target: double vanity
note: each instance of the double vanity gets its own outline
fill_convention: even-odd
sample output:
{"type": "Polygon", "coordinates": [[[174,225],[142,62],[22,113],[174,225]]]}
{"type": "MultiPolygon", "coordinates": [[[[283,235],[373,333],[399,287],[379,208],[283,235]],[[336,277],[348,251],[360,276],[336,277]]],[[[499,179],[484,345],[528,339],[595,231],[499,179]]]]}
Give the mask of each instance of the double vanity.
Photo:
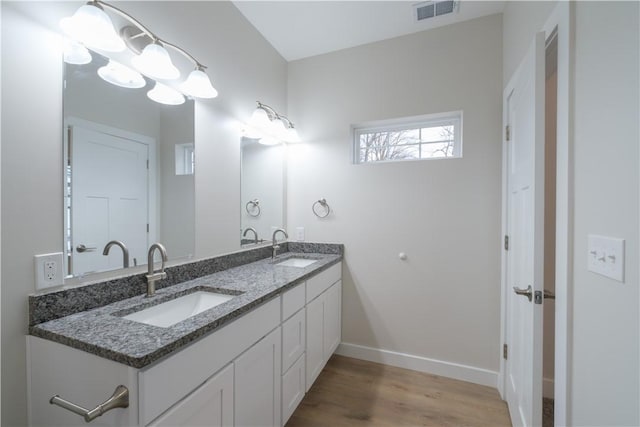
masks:
{"type": "MultiPolygon", "coordinates": [[[[87,424],[79,413],[96,408],[92,415],[97,415],[109,406],[98,407],[116,391],[128,391],[127,406],[108,410],[90,422],[94,426],[280,426],[286,423],[337,347],[341,339],[342,245],[285,243],[281,254],[272,260],[267,247],[168,268],[166,284],[159,282],[155,297],[145,298],[142,278],[135,276],[30,297],[30,333],[28,339],[29,403],[30,426],[70,426],[87,424]]],[[[123,406],[124,399],[119,395],[118,405],[123,406]]]]}

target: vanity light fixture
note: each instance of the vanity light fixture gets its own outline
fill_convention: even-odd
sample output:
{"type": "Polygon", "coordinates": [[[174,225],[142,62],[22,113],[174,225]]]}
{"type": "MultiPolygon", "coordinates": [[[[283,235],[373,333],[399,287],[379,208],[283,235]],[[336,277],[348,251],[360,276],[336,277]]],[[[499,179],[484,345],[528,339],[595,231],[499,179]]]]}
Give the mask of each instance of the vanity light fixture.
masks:
{"type": "Polygon", "coordinates": [[[145,86],[146,82],[142,75],[134,70],[110,59],[108,64],[98,69],[98,75],[104,80],[115,85],[126,88],[141,88],[145,86]]]}
{"type": "MultiPolygon", "coordinates": [[[[101,0],[91,0],[79,8],[73,16],[64,18],[60,21],[60,25],[66,34],[90,48],[108,52],[120,52],[127,48],[136,55],[131,61],[134,67],[147,76],[156,80],[173,80],[180,77],[180,70],[173,64],[167,48],[179,53],[185,57],[194,64],[194,69],[179,87],[188,96],[200,98],[215,98],[218,93],[212,85],[210,80],[205,71],[206,67],[183,49],[158,37],[136,19],[124,11],[101,0]],[[105,9],[125,19],[131,24],[120,29],[119,36],[105,9]]],[[[149,92],[149,97],[155,100],[160,99],[171,99],[174,106],[178,96],[158,96],[157,86],[149,92]]],[[[165,94],[170,93],[162,87],[159,92],[165,94]]],[[[178,93],[182,99],[184,103],[184,97],[178,93]]]]}
{"type": "Polygon", "coordinates": [[[258,106],[253,113],[248,125],[245,136],[253,139],[259,139],[259,142],[266,145],[273,145],[282,142],[296,143],[301,141],[293,124],[287,117],[277,113],[272,107],[257,101],[258,106]]]}

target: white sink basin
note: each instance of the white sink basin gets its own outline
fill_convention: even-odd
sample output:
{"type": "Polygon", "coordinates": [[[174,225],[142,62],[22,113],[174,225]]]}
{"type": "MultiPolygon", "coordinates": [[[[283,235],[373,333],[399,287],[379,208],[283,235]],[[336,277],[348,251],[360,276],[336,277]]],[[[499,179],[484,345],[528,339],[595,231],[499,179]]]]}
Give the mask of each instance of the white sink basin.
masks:
{"type": "Polygon", "coordinates": [[[204,291],[197,291],[152,307],[124,316],[125,319],[160,327],[169,327],[177,323],[223,303],[235,297],[235,295],[230,295],[204,291]]]}
{"type": "Polygon", "coordinates": [[[318,261],[316,260],[309,259],[303,258],[290,258],[282,262],[276,264],[280,266],[293,267],[303,268],[308,266],[318,261]]]}

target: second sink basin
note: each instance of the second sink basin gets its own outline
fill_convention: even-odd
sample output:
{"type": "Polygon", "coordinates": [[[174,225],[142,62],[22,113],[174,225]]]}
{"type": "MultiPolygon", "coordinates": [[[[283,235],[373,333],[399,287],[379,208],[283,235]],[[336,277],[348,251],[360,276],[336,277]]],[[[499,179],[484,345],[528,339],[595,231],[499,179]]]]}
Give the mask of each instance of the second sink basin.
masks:
{"type": "Polygon", "coordinates": [[[316,260],[304,258],[290,258],[286,260],[278,263],[276,265],[282,266],[293,267],[303,268],[308,266],[318,261],[316,260]]]}
{"type": "Polygon", "coordinates": [[[231,295],[205,291],[197,291],[169,301],[124,316],[125,319],[160,327],[169,327],[179,322],[196,315],[232,299],[236,295],[231,295]]]}

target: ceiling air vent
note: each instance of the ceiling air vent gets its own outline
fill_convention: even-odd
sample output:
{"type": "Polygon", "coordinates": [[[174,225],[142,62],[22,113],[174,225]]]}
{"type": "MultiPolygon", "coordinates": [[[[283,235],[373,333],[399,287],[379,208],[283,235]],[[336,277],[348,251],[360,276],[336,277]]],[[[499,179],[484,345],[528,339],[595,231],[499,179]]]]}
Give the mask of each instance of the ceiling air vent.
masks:
{"type": "Polygon", "coordinates": [[[453,0],[445,0],[441,1],[433,1],[418,3],[413,6],[415,11],[414,16],[416,21],[419,22],[427,19],[452,13],[452,12],[457,11],[458,2],[453,0]]]}

